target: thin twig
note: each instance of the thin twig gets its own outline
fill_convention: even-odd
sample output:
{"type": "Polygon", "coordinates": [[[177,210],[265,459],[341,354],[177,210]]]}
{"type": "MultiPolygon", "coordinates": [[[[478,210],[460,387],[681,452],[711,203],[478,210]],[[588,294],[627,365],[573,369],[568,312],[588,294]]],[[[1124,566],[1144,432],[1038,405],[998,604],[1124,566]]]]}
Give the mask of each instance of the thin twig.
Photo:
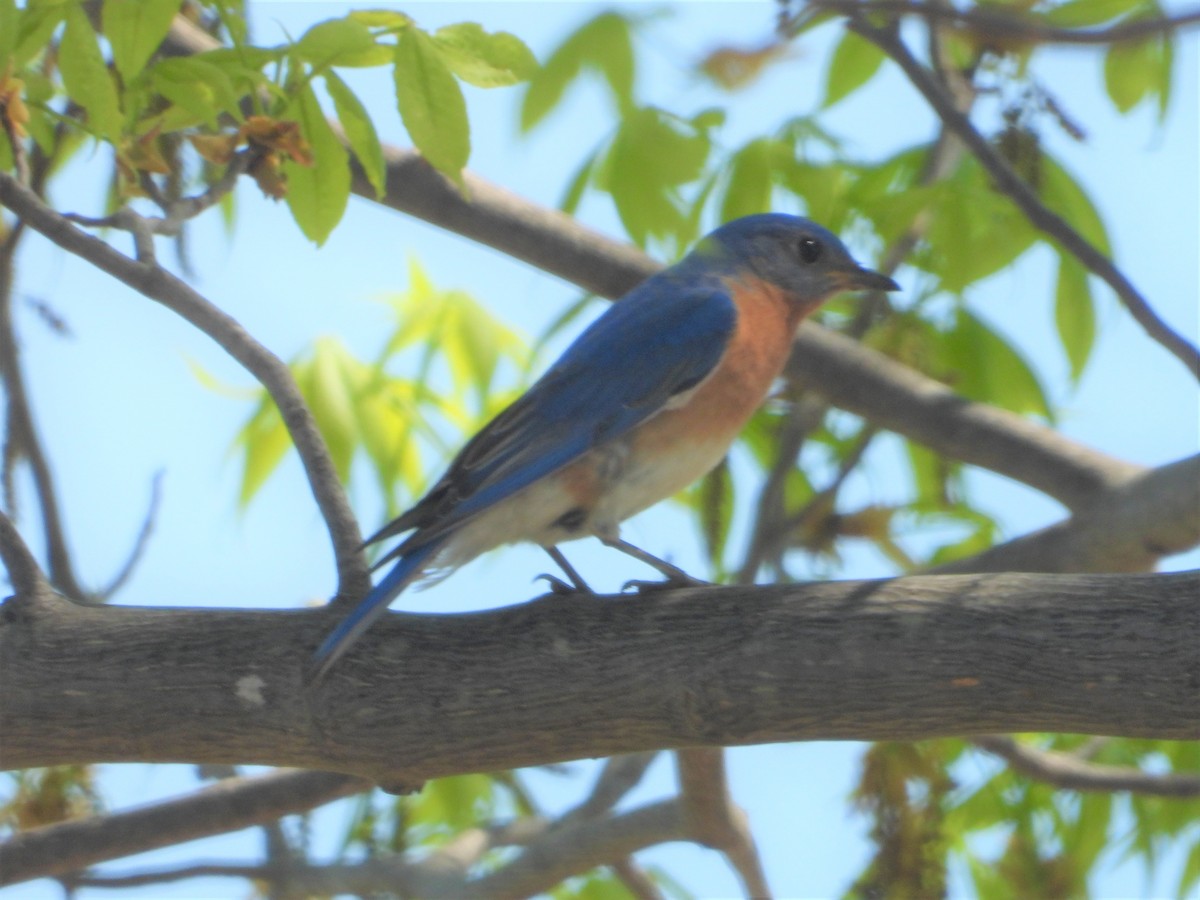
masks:
{"type": "Polygon", "coordinates": [[[1032,778],[1061,788],[1082,791],[1109,792],[1120,791],[1146,795],[1182,798],[1200,797],[1200,776],[1180,773],[1154,774],[1128,767],[1090,763],[1071,753],[1040,749],[1020,742],[1009,736],[989,735],[971,738],[974,744],[1008,762],[1012,768],[1032,778]]]}
{"type": "Polygon", "coordinates": [[[360,551],[361,535],[321,435],[288,367],[244,330],[240,324],[178,278],[162,268],[135,262],[100,240],[74,227],[66,218],[44,205],[38,198],[9,175],[0,172],[0,203],[8,207],[30,226],[60,246],[177,313],[215,341],[262,383],[277,406],[295,445],[333,544],[338,574],[338,597],[361,598],[369,586],[369,573],[360,551]]]}
{"type": "Polygon", "coordinates": [[[17,596],[26,598],[38,596],[48,586],[35,558],[26,545],[9,517],[0,510],[0,558],[8,573],[8,578],[17,596]]]}
{"type": "Polygon", "coordinates": [[[133,546],[124,564],[105,588],[98,592],[98,598],[102,600],[111,599],[124,585],[131,576],[141,559],[148,545],[149,539],[153,532],[161,500],[161,489],[163,474],[161,470],[155,473],[151,483],[151,495],[146,514],[133,546]]]}
{"type": "MultiPolygon", "coordinates": [[[[867,15],[879,13],[894,15],[912,15],[963,25],[983,38],[1029,44],[1103,45],[1136,41],[1169,34],[1200,22],[1200,9],[1189,11],[1176,16],[1129,20],[1109,27],[1096,29],[1079,29],[1055,26],[1033,17],[1019,15],[986,6],[976,6],[965,9],[913,0],[811,0],[810,7],[822,10],[830,10],[846,15],[867,15]]],[[[796,17],[790,28],[794,32],[800,17],[796,17]]],[[[805,21],[813,14],[805,10],[805,21]]]]}
{"type": "MultiPolygon", "coordinates": [[[[20,347],[16,337],[12,306],[15,281],[14,260],[17,247],[24,233],[25,223],[19,218],[0,245],[0,378],[7,396],[2,476],[5,498],[11,512],[15,512],[16,495],[13,486],[13,472],[18,461],[24,459],[29,465],[41,517],[50,581],[62,594],[76,601],[83,601],[86,595],[75,574],[69,550],[53,475],[35,425],[31,403],[20,364],[20,347]]],[[[36,201],[50,166],[37,164],[30,187],[21,186],[21,190],[36,201]]]]}
{"type": "Polygon", "coordinates": [[[900,67],[942,120],[972,152],[1000,190],[1008,196],[1032,224],[1059,244],[1089,270],[1107,283],[1147,334],[1183,362],[1196,378],[1200,379],[1200,350],[1161,319],[1146,300],[1115,264],[1061,217],[1043,204],[1034,191],[975,128],[967,116],[956,108],[953,100],[929,70],[915,58],[893,29],[876,27],[859,18],[852,17],[847,24],[850,29],[877,46],[900,67]]]}

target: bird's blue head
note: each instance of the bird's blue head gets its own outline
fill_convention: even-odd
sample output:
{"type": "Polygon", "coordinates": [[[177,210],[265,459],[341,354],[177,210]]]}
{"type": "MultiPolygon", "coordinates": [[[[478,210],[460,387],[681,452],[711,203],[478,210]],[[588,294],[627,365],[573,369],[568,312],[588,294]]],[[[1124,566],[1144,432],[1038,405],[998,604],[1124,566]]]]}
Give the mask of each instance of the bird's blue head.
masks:
{"type": "Polygon", "coordinates": [[[781,288],[804,305],[815,304],[838,292],[858,290],[897,290],[898,286],[891,278],[861,266],[854,260],[836,235],[808,219],[780,213],[767,213],[748,216],[727,223],[709,234],[693,252],[699,258],[711,261],[714,255],[725,258],[732,268],[746,271],[781,288]]]}

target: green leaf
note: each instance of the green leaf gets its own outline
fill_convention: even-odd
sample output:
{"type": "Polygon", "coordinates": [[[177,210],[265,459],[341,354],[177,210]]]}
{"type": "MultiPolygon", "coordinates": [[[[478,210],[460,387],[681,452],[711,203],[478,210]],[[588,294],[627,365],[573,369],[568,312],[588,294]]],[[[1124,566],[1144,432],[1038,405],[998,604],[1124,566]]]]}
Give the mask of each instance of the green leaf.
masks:
{"type": "Polygon", "coordinates": [[[283,167],[288,185],[286,198],[294,218],[306,236],[320,246],[343,216],[350,194],[351,181],[348,153],[330,127],[309,83],[298,93],[292,109],[301,125],[302,134],[312,149],[313,165],[304,166],[289,159],[284,160],[283,167]]]}
{"type": "Polygon", "coordinates": [[[1200,837],[1194,843],[1186,859],[1180,878],[1177,895],[1181,900],[1189,896],[1193,896],[1193,891],[1200,883],[1200,837]]]}
{"type": "Polygon", "coordinates": [[[1164,40],[1156,38],[1144,41],[1119,43],[1109,48],[1105,56],[1104,69],[1105,87],[1116,108],[1122,113],[1127,113],[1149,96],[1164,90],[1164,85],[1169,85],[1170,66],[1169,55],[1164,51],[1164,40]]]}
{"type": "Polygon", "coordinates": [[[779,142],[771,139],[758,139],[749,143],[735,154],[730,161],[726,186],[720,209],[720,221],[730,221],[745,215],[767,211],[771,208],[771,198],[774,179],[775,164],[784,148],[779,142]]]}
{"type": "Polygon", "coordinates": [[[587,67],[600,72],[608,83],[618,111],[623,115],[633,106],[633,88],[635,69],[630,20],[617,12],[605,12],[590,20],[569,36],[532,77],[522,103],[519,125],[523,131],[528,131],[541,121],[560,101],[567,87],[587,67]]]}
{"type": "Polygon", "coordinates": [[[294,52],[298,58],[308,62],[319,72],[331,66],[357,64],[364,58],[373,54],[379,57],[379,62],[385,62],[390,54],[387,48],[378,48],[368,26],[353,18],[328,19],[316,24],[307,30],[295,46],[294,52]]]}
{"type": "Polygon", "coordinates": [[[14,0],[0,0],[0,74],[7,69],[8,62],[15,49],[19,30],[19,15],[14,0]]]}
{"type": "Polygon", "coordinates": [[[404,124],[418,150],[433,166],[460,185],[470,151],[469,129],[464,100],[459,86],[428,35],[411,26],[401,33],[396,47],[394,76],[398,106],[404,124]]]}
{"type": "Polygon", "coordinates": [[[239,106],[240,96],[228,74],[220,65],[213,64],[202,56],[186,58],[169,58],[156,61],[149,70],[152,86],[163,96],[203,121],[215,125],[220,114],[226,113],[240,120],[242,116],[239,106]]]}
{"type": "Polygon", "coordinates": [[[59,66],[67,93],[87,111],[89,126],[93,132],[113,142],[117,141],[121,133],[122,119],[117,91],[101,53],[95,32],[81,6],[73,4],[66,11],[66,27],[61,40],[59,58],[59,66]]]}
{"type": "Polygon", "coordinates": [[[352,149],[374,190],[377,198],[383,196],[386,189],[386,166],[380,142],[372,120],[361,102],[340,77],[331,70],[324,74],[326,87],[334,103],[336,112],[352,149]]]}
{"type": "Polygon", "coordinates": [[[955,375],[954,387],[961,394],[971,399],[990,403],[1021,414],[1033,413],[1052,421],[1054,417],[1042,387],[1034,371],[1017,351],[1000,335],[966,309],[959,307],[953,329],[947,333],[943,346],[947,370],[955,375]]]}
{"type": "Polygon", "coordinates": [[[732,479],[727,458],[701,480],[694,493],[693,505],[699,516],[707,554],[713,571],[721,571],[724,554],[732,523],[734,504],[734,495],[732,479]]]}
{"type": "Polygon", "coordinates": [[[1063,254],[1060,258],[1056,290],[1055,321],[1059,336],[1069,362],[1072,380],[1077,383],[1085,367],[1094,344],[1096,329],[1094,306],[1086,271],[1073,257],[1063,254]]]}
{"type": "Polygon", "coordinates": [[[1042,161],[1039,194],[1044,203],[1061,216],[1090,243],[1107,256],[1111,256],[1111,248],[1107,232],[1099,213],[1082,187],[1054,158],[1044,154],[1042,161]]]}
{"type": "Polygon", "coordinates": [[[414,827],[445,833],[456,833],[489,818],[495,805],[494,782],[487,774],[472,774],[435,779],[427,783],[419,795],[407,800],[407,817],[414,827]]]}
{"type": "Polygon", "coordinates": [[[636,109],[623,120],[614,138],[607,157],[598,174],[598,186],[611,194],[623,224],[636,242],[644,245],[648,237],[664,237],[681,232],[687,223],[676,189],[700,177],[711,148],[711,140],[703,129],[696,127],[696,120],[684,120],[653,107],[636,109]]]}
{"type": "Polygon", "coordinates": [[[264,391],[257,410],[235,438],[235,445],[241,445],[243,452],[243,470],[241,488],[239,494],[239,505],[246,506],[278,465],[291,445],[291,440],[273,400],[264,391]]]}
{"type": "Polygon", "coordinates": [[[879,70],[886,55],[874,44],[852,32],[846,31],[836,47],[827,72],[825,95],[822,106],[826,108],[832,106],[867,83],[879,70]]]}
{"type": "Polygon", "coordinates": [[[53,33],[69,9],[64,3],[47,3],[27,4],[20,14],[19,31],[13,56],[15,68],[21,67],[46,50],[53,33]]]}
{"type": "Polygon", "coordinates": [[[127,82],[140,73],[154,52],[159,48],[180,8],[180,0],[104,0],[102,11],[102,25],[105,36],[109,42],[116,67],[127,82]]]}
{"type": "Polygon", "coordinates": [[[1047,24],[1067,28],[1082,28],[1099,25],[1124,16],[1145,7],[1147,0],[1068,0],[1070,1],[1053,7],[1040,14],[1039,18],[1047,24]]]}
{"type": "Polygon", "coordinates": [[[931,208],[934,214],[927,236],[929,253],[927,265],[940,279],[943,290],[958,294],[973,283],[994,274],[1012,263],[1035,243],[1039,236],[1026,218],[1007,197],[994,189],[976,160],[972,157],[964,159],[953,175],[930,188],[931,208]]]}
{"type": "Polygon", "coordinates": [[[538,70],[537,62],[532,53],[520,39],[506,32],[488,33],[479,24],[467,22],[443,27],[433,36],[433,42],[447,64],[457,77],[478,87],[487,88],[510,85],[527,80],[538,70]]]}
{"type": "Polygon", "coordinates": [[[339,479],[344,483],[348,480],[357,438],[356,419],[354,412],[352,371],[358,364],[348,353],[340,342],[332,338],[322,338],[315,343],[311,360],[294,368],[296,380],[312,412],[318,428],[328,448],[339,479]]]}
{"type": "Polygon", "coordinates": [[[411,17],[399,11],[380,9],[375,10],[356,10],[349,13],[348,17],[370,28],[381,28],[393,31],[399,31],[411,25],[413,21],[411,17]]]}

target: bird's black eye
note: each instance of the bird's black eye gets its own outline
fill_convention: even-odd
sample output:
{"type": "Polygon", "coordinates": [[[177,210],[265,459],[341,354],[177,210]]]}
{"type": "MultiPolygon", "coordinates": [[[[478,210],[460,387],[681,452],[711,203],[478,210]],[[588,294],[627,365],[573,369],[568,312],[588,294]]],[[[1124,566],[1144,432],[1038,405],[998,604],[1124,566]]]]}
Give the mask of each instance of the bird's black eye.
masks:
{"type": "Polygon", "coordinates": [[[803,262],[810,264],[814,263],[820,259],[823,249],[821,244],[815,239],[811,237],[802,237],[798,243],[798,253],[803,262]]]}

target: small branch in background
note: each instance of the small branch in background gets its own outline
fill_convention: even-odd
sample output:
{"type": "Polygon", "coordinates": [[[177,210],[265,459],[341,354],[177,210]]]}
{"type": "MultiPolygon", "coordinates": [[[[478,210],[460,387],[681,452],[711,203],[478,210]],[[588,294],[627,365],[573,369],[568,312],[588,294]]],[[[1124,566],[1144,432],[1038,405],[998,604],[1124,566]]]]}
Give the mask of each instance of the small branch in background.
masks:
{"type": "MultiPolygon", "coordinates": [[[[0,380],[7,396],[2,467],[0,478],[4,491],[4,501],[10,513],[16,514],[16,496],[13,479],[16,466],[22,459],[28,463],[41,517],[50,581],[59,592],[75,601],[84,601],[86,594],[75,574],[69,550],[53,475],[35,425],[31,403],[20,364],[20,348],[16,335],[12,311],[15,276],[13,264],[17,247],[24,233],[25,222],[19,217],[0,244],[0,380]]],[[[20,188],[37,203],[49,168],[40,152],[36,157],[32,185],[20,188]]],[[[4,178],[18,184],[10,175],[0,173],[4,178]]]]}
{"type": "MultiPolygon", "coordinates": [[[[1136,41],[1171,33],[1200,23],[1200,9],[1191,10],[1175,16],[1129,20],[1106,28],[1080,29],[1054,26],[1036,18],[1014,14],[995,7],[979,6],[963,9],[941,4],[906,0],[812,0],[810,7],[853,16],[879,14],[903,16],[907,14],[964,26],[979,39],[1007,43],[1037,44],[1105,45],[1136,41]]],[[[788,22],[789,31],[794,33],[801,19],[798,15],[788,22]]],[[[802,15],[807,19],[813,14],[807,9],[802,15]]]]}
{"type": "Polygon", "coordinates": [[[133,261],[101,240],[74,227],[68,219],[51,209],[8,174],[0,172],[0,201],[31,227],[65,249],[178,314],[216,342],[262,383],[276,404],[293,441],[333,544],[338,576],[338,596],[361,597],[369,587],[369,573],[360,549],[362,538],[325,443],[288,367],[242,328],[238,322],[178,278],[162,268],[133,261]]]}
{"type": "Polygon", "coordinates": [[[692,839],[723,853],[740,878],[746,896],[756,898],[772,897],[746,813],[733,802],[729,789],[723,748],[697,748],[676,751],[682,809],[685,826],[692,839]]]}
{"type": "Polygon", "coordinates": [[[1172,773],[1157,775],[1127,767],[1090,763],[1073,753],[1041,749],[1019,742],[1011,736],[989,735],[970,738],[975,745],[1005,760],[1014,769],[1029,777],[1063,789],[1107,792],[1122,791],[1145,795],[1184,798],[1200,797],[1200,776],[1172,773]]]}
{"type": "Polygon", "coordinates": [[[146,514],[131,551],[124,564],[105,588],[98,592],[98,597],[102,600],[109,600],[122,588],[131,576],[143,556],[154,528],[161,501],[161,487],[164,473],[160,470],[154,474],[151,484],[151,496],[146,514]]]}
{"type": "Polygon", "coordinates": [[[1200,350],[1161,319],[1146,300],[1123,273],[1102,253],[1060,216],[1045,206],[1034,191],[975,128],[967,116],[956,108],[953,100],[929,70],[914,57],[893,29],[874,27],[861,18],[852,16],[847,23],[850,29],[877,46],[901,68],[948,128],[968,147],[991,177],[998,189],[1008,196],[1034,226],[1053,239],[1089,270],[1107,283],[1147,334],[1183,362],[1196,378],[1200,379],[1200,350]]]}
{"type": "Polygon", "coordinates": [[[260,776],[227,779],[185,796],[126,811],[41,827],[16,834],[0,845],[0,885],[73,873],[100,862],[241,829],[305,811],[367,789],[371,783],[353,776],[321,772],[283,770],[260,776]]]}
{"type": "Polygon", "coordinates": [[[6,568],[9,580],[17,597],[28,599],[36,597],[46,591],[49,587],[36,560],[26,545],[9,517],[0,510],[0,559],[6,568]]]}

